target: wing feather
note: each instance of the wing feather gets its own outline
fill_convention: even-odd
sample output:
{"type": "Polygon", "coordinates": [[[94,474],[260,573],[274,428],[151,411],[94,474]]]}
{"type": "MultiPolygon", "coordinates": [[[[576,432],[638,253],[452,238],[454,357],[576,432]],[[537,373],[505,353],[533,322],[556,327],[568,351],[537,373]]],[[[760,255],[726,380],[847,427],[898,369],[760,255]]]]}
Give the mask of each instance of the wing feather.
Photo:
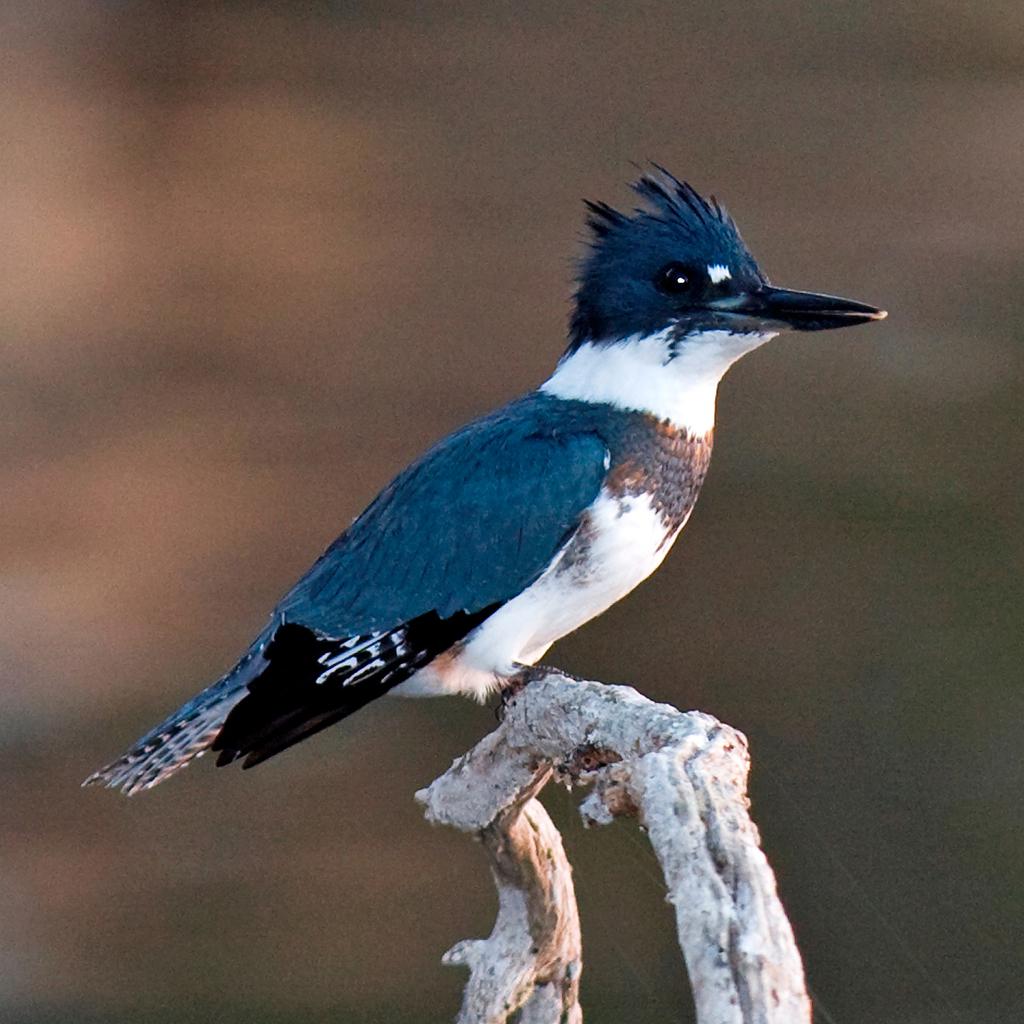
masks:
{"type": "Polygon", "coordinates": [[[534,394],[446,438],[392,482],[342,536],[337,539],[279,606],[278,612],[286,621],[298,621],[331,636],[366,635],[391,628],[433,611],[442,618],[503,603],[523,590],[542,573],[579,524],[580,516],[597,497],[604,478],[607,449],[602,438],[587,428],[568,429],[554,399],[534,394]]]}
{"type": "Polygon", "coordinates": [[[404,681],[465,636],[504,603],[539,577],[568,540],[600,490],[606,467],[605,443],[590,431],[571,431],[552,414],[551,399],[523,400],[447,438],[399,476],[330,548],[281,603],[276,613],[282,623],[265,653],[267,667],[248,685],[249,693],[233,708],[213,746],[220,751],[219,765],[245,755],[248,768],[347,716],[404,681]]]}
{"type": "Polygon", "coordinates": [[[480,622],[539,577],[579,525],[580,518],[599,493],[606,469],[607,449],[586,406],[534,393],[448,436],[395,479],[323,555],[277,607],[269,625],[234,669],[179,709],[120,758],[87,780],[133,792],[156,784],[211,747],[220,751],[219,764],[244,756],[249,767],[341,719],[387,691],[469,633],[480,622]]]}

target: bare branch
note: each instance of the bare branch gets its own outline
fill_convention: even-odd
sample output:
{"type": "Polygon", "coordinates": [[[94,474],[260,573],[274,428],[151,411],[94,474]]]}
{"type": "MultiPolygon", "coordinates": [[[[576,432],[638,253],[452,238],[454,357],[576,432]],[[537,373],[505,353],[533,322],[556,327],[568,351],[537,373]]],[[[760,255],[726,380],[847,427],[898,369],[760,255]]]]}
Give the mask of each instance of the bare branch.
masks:
{"type": "Polygon", "coordinates": [[[568,782],[595,785],[579,810],[589,824],[605,823],[622,814],[636,815],[647,831],[663,870],[701,1024],[798,1024],[811,1020],[800,957],[748,808],[746,785],[749,763],[745,737],[709,716],[652,703],[630,688],[575,680],[551,670],[535,670],[526,686],[509,702],[503,723],[418,795],[429,820],[481,835],[499,893],[499,915],[490,938],[459,943],[444,959],[471,968],[458,1024],[501,1024],[521,1007],[521,1024],[577,1024],[582,1018],[576,996],[581,965],[578,917],[569,866],[558,833],[535,797],[554,772],[568,782]]]}
{"type": "Polygon", "coordinates": [[[558,832],[540,802],[530,799],[503,812],[480,833],[490,861],[499,897],[499,913],[490,938],[460,942],[444,956],[444,963],[466,965],[470,971],[458,1024],[504,1022],[512,1011],[523,1006],[521,1020],[541,1024],[574,1024],[582,1020],[577,999],[581,966],[580,930],[571,873],[558,832]]]}

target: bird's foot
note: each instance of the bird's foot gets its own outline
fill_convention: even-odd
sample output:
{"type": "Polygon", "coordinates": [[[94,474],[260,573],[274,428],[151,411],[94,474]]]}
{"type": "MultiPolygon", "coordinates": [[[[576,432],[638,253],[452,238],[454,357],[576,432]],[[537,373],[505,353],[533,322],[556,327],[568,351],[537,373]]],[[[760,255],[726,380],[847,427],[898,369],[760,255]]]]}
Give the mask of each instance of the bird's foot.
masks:
{"type": "Polygon", "coordinates": [[[499,704],[495,707],[495,716],[498,721],[503,721],[508,709],[519,694],[528,686],[531,681],[549,676],[553,673],[569,675],[562,670],[542,665],[519,665],[515,671],[502,679],[501,683],[499,704]]]}
{"type": "Polygon", "coordinates": [[[535,666],[521,665],[515,671],[501,680],[500,699],[495,708],[495,716],[498,721],[503,721],[508,709],[518,694],[522,692],[532,679],[541,676],[547,672],[535,666]]]}

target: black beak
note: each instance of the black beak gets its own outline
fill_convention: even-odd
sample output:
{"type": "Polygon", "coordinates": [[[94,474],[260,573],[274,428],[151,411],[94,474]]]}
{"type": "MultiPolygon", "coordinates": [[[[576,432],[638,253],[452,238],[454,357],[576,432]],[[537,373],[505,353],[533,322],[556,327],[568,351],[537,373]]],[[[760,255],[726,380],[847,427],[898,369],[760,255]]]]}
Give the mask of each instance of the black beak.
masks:
{"type": "Polygon", "coordinates": [[[828,295],[775,288],[767,285],[744,298],[733,311],[777,323],[791,329],[809,331],[829,329],[855,325],[886,318],[887,312],[869,305],[848,299],[828,295]]]}

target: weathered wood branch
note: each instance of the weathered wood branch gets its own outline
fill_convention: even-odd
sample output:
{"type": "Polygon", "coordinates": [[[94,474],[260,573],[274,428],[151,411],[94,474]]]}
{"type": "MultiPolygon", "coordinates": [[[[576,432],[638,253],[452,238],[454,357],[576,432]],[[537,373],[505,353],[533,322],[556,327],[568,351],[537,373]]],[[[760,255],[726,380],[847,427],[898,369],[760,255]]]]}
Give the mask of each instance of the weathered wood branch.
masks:
{"type": "Polygon", "coordinates": [[[701,712],[686,713],[647,700],[631,688],[581,681],[547,669],[531,671],[527,684],[508,702],[502,723],[417,796],[429,819],[481,837],[498,890],[499,912],[490,938],[458,943],[444,958],[471,970],[457,1024],[503,1024],[518,1010],[520,1024],[579,1024],[580,931],[571,873],[558,832],[535,797],[551,777],[594,787],[579,809],[588,824],[604,824],[621,815],[635,815],[647,832],[662,869],[695,999],[698,1024],[809,1024],[811,1016],[800,957],[755,825],[749,817],[746,783],[750,763],[744,736],[701,712]]]}

